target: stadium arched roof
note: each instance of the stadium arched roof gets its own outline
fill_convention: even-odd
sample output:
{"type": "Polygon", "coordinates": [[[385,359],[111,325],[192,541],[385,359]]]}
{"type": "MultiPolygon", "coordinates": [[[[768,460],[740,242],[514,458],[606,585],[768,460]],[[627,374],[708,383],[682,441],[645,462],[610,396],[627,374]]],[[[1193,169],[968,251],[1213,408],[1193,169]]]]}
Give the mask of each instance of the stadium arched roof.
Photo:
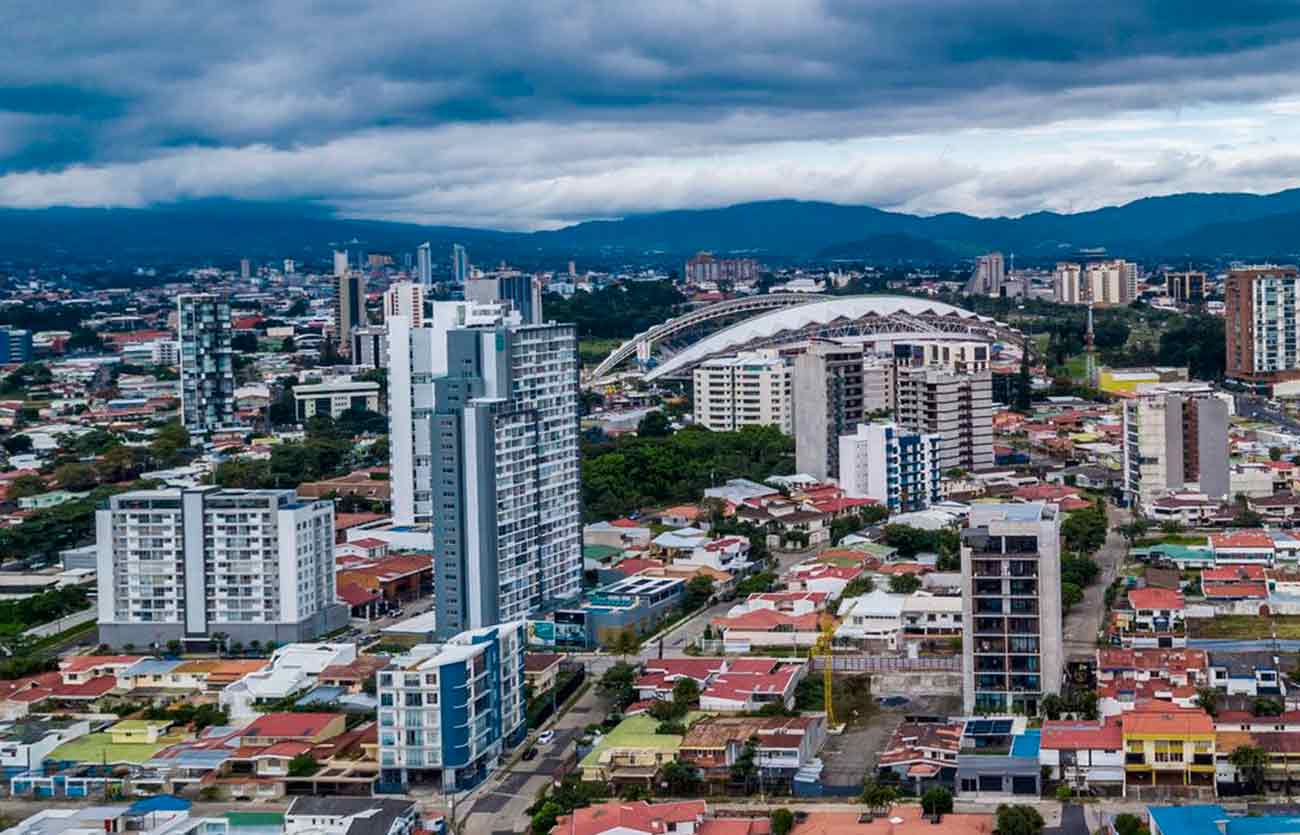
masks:
{"type": "Polygon", "coordinates": [[[648,372],[646,380],[685,375],[697,365],[713,357],[816,338],[845,338],[888,334],[895,337],[955,339],[983,338],[991,340],[1020,337],[1012,328],[991,318],[941,302],[909,296],[868,295],[835,297],[765,313],[732,325],[693,344],[672,356],[648,372]]]}

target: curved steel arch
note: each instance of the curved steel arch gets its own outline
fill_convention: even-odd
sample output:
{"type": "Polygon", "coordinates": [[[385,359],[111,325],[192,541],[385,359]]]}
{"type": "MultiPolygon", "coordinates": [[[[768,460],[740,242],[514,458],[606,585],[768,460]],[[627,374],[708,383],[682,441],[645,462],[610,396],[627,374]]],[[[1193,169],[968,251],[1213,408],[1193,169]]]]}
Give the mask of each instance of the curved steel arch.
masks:
{"type": "Polygon", "coordinates": [[[696,309],[668,320],[641,333],[624,342],[604,359],[591,374],[592,379],[598,379],[605,376],[634,355],[641,355],[646,359],[655,345],[670,338],[679,333],[709,321],[733,316],[750,311],[767,311],[816,302],[828,298],[821,294],[789,293],[777,293],[731,299],[696,309]]]}
{"type": "Polygon", "coordinates": [[[743,321],[717,332],[676,354],[647,374],[647,380],[688,375],[694,367],[712,357],[761,348],[779,346],[817,338],[848,338],[888,334],[896,338],[959,340],[974,338],[1021,340],[1021,335],[1009,326],[996,320],[945,304],[912,297],[884,296],[839,297],[804,307],[772,312],[743,321]]]}

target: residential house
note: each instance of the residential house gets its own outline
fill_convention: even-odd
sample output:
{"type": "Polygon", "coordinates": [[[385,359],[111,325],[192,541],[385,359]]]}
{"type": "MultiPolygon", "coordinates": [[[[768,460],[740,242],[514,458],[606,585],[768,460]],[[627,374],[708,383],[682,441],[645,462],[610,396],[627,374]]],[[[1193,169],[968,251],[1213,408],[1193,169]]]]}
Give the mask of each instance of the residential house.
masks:
{"type": "Polygon", "coordinates": [[[1122,794],[1124,785],[1125,765],[1123,732],[1119,719],[1108,718],[1097,721],[1079,720],[1046,720],[1041,730],[1039,761],[1041,766],[1050,770],[1050,778],[1071,786],[1077,790],[1111,794],[1122,794]]]}
{"type": "Polygon", "coordinates": [[[751,739],[756,741],[755,760],[763,786],[769,792],[783,794],[792,792],[794,776],[818,755],[826,739],[825,718],[819,715],[788,717],[704,717],[693,723],[682,740],[677,756],[678,761],[698,769],[703,780],[710,791],[725,791],[728,784],[732,782],[732,770],[751,739]]]}
{"type": "Polygon", "coordinates": [[[1211,686],[1224,690],[1228,695],[1241,694],[1252,696],[1272,696],[1282,700],[1286,695],[1284,676],[1278,657],[1272,653],[1264,651],[1244,652],[1224,652],[1212,651],[1209,655],[1209,670],[1211,686]]]}
{"type": "Polygon", "coordinates": [[[576,809],[570,815],[560,815],[550,835],[656,835],[702,835],[707,809],[704,800],[652,804],[642,801],[612,801],[576,809]]]}
{"type": "Polygon", "coordinates": [[[907,785],[918,795],[933,787],[941,787],[955,792],[958,759],[964,724],[960,722],[903,722],[895,731],[885,750],[879,754],[878,771],[892,771],[900,784],[907,785]]]}
{"type": "Polygon", "coordinates": [[[1190,789],[1213,797],[1215,784],[1215,731],[1213,721],[1202,709],[1171,709],[1154,705],[1149,708],[1139,708],[1122,716],[1121,721],[1125,755],[1125,795],[1135,788],[1190,789]]]}

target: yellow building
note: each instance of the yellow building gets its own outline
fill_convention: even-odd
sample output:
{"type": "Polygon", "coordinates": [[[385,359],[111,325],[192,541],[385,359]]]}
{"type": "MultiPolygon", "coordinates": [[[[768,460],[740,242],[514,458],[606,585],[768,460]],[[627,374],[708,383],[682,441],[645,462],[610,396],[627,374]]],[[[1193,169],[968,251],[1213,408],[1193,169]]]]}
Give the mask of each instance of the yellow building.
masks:
{"type": "Polygon", "coordinates": [[[1212,719],[1201,710],[1178,709],[1160,710],[1138,710],[1121,717],[1125,755],[1125,795],[1133,788],[1154,787],[1190,787],[1205,788],[1213,795],[1215,783],[1215,731],[1212,719]]]}
{"type": "Polygon", "coordinates": [[[1098,373],[1098,386],[1103,391],[1114,394],[1135,394],[1139,386],[1165,382],[1186,381],[1188,377],[1186,369],[1170,367],[1119,369],[1101,368],[1098,373]]]}

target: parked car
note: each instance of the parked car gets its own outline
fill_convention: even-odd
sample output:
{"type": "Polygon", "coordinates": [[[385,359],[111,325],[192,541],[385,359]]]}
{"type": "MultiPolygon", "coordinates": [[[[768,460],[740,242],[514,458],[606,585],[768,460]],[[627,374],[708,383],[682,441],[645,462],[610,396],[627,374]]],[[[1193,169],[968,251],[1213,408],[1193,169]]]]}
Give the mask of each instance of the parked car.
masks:
{"type": "Polygon", "coordinates": [[[522,760],[529,761],[535,759],[538,754],[536,747],[529,747],[522,755],[522,760]]]}
{"type": "Polygon", "coordinates": [[[555,732],[552,730],[546,730],[541,733],[538,738],[538,743],[544,745],[550,744],[554,740],[555,732]]]}

